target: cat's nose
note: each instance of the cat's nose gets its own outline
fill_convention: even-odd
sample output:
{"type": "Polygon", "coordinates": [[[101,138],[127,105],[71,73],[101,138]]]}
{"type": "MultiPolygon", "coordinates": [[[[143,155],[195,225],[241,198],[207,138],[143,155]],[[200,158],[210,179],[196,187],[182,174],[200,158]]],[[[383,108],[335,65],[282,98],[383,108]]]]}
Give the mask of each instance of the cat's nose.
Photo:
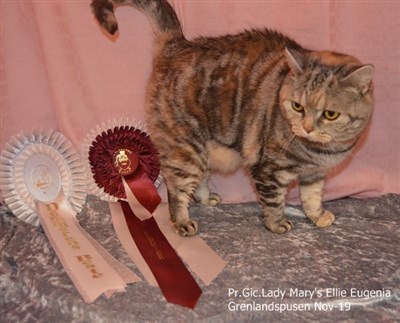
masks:
{"type": "Polygon", "coordinates": [[[310,118],[306,118],[303,123],[303,129],[308,133],[310,133],[313,129],[314,123],[313,125],[313,120],[310,118]]]}
{"type": "Polygon", "coordinates": [[[313,127],[307,128],[309,127],[305,127],[304,129],[308,134],[313,131],[313,127]]]}

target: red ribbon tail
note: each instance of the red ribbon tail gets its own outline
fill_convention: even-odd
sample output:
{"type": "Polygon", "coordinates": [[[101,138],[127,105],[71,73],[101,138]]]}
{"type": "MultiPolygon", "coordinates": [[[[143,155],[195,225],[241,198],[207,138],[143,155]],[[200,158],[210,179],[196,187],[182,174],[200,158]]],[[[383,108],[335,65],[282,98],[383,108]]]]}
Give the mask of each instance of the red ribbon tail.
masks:
{"type": "Polygon", "coordinates": [[[147,175],[143,168],[139,166],[138,170],[133,174],[124,177],[125,180],[132,192],[143,207],[144,206],[152,214],[161,202],[161,198],[154,184],[147,175]]]}
{"type": "Polygon", "coordinates": [[[120,201],[121,206],[131,235],[141,254],[145,260],[153,274],[164,296],[169,302],[188,307],[193,309],[202,293],[202,291],[193,277],[161,231],[153,217],[142,221],[134,214],[128,203],[124,201],[120,201]]]}

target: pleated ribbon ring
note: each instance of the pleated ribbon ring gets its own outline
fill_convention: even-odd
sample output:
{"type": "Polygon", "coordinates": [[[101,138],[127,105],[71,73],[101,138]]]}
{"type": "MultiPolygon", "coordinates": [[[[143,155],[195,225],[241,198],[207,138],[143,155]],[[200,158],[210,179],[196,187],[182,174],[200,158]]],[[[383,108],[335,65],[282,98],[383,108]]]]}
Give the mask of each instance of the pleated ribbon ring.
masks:
{"type": "Polygon", "coordinates": [[[34,133],[27,135],[21,133],[11,138],[9,142],[5,145],[0,157],[0,170],[1,188],[5,204],[20,219],[34,225],[42,225],[47,236],[61,263],[82,297],[87,302],[92,302],[102,294],[109,297],[116,291],[124,291],[127,283],[139,280],[137,276],[111,256],[105,249],[79,225],[75,215],[83,209],[86,198],[85,174],[80,157],[72,145],[61,133],[51,131],[34,133]]]}
{"type": "Polygon", "coordinates": [[[193,272],[197,274],[205,284],[209,284],[224,267],[225,263],[201,238],[197,237],[191,239],[179,237],[173,230],[168,218],[167,204],[161,202],[157,189],[162,180],[157,152],[150,138],[144,130],[144,126],[128,120],[106,122],[90,132],[83,148],[87,155],[87,167],[89,175],[89,192],[109,201],[113,222],[117,235],[126,251],[147,281],[152,285],[158,285],[167,301],[176,304],[190,308],[194,308],[202,292],[196,281],[181,259],[186,262],[193,272]],[[197,248],[200,253],[200,257],[193,258],[193,248],[197,248]]]}

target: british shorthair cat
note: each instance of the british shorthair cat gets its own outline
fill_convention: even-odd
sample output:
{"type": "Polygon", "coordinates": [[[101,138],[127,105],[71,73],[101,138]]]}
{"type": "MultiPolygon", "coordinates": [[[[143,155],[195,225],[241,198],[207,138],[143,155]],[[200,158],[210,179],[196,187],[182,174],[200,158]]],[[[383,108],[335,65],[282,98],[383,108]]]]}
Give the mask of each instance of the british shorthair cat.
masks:
{"type": "Polygon", "coordinates": [[[93,0],[92,5],[95,16],[103,28],[113,34],[119,29],[113,12],[118,5],[131,5],[148,16],[153,28],[155,39],[152,73],[147,88],[146,112],[151,137],[159,152],[161,171],[167,186],[170,215],[175,229],[180,235],[191,236],[197,232],[198,224],[189,217],[188,202],[193,195],[197,202],[213,206],[221,201],[217,193],[210,193],[207,183],[211,171],[230,173],[241,167],[248,169],[263,209],[266,228],[276,233],[286,233],[294,226],[284,215],[285,199],[290,184],[295,180],[299,180],[302,205],[308,218],[318,227],[325,227],[334,223],[334,215],[323,207],[322,200],[325,178],[330,169],[348,157],[368,124],[373,111],[372,65],[362,65],[355,57],[328,51],[315,51],[304,48],[293,40],[277,32],[266,29],[245,31],[236,35],[216,37],[202,37],[191,40],[185,39],[177,15],[166,0],[93,0]]]}

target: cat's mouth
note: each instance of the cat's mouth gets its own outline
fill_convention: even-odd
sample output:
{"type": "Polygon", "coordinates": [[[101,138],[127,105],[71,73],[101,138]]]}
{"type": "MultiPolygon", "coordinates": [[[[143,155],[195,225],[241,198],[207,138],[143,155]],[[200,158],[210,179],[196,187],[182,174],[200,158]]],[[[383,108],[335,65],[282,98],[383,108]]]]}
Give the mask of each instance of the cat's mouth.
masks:
{"type": "Polygon", "coordinates": [[[320,133],[316,130],[312,130],[308,132],[302,127],[297,125],[293,125],[291,129],[293,133],[297,136],[312,142],[315,143],[319,143],[324,144],[328,143],[332,141],[332,137],[328,134],[320,133]]]}

